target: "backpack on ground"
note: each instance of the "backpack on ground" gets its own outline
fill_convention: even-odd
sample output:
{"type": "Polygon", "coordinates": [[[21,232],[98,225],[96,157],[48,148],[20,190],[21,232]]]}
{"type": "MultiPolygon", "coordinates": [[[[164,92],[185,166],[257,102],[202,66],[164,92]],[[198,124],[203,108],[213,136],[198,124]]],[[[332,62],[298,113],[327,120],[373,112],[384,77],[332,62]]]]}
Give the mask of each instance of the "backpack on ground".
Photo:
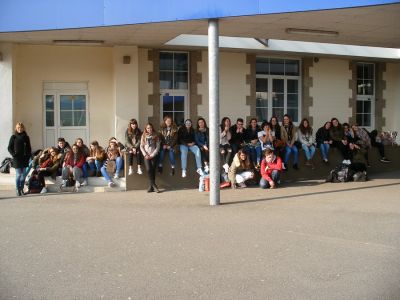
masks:
{"type": "Polygon", "coordinates": [[[43,187],[39,180],[38,173],[37,171],[33,171],[29,179],[28,184],[28,192],[29,194],[40,193],[43,187]]]}
{"type": "Polygon", "coordinates": [[[1,162],[0,169],[0,173],[5,173],[9,174],[10,173],[10,169],[12,164],[12,159],[8,157],[7,157],[1,162]]]}
{"type": "Polygon", "coordinates": [[[326,179],[326,182],[332,182],[336,183],[341,182],[347,182],[352,180],[353,178],[353,172],[349,169],[349,165],[341,163],[336,167],[336,168],[330,171],[330,173],[326,179]]]}

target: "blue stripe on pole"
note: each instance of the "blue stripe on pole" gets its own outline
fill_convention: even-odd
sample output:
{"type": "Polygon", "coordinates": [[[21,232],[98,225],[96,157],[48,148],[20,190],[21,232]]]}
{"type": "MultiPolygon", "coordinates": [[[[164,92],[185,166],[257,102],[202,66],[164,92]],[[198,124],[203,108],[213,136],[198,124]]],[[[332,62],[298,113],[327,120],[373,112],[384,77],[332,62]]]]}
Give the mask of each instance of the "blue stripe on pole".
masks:
{"type": "Polygon", "coordinates": [[[347,1],[343,0],[333,1],[306,0],[300,1],[296,0],[284,1],[250,0],[202,0],[198,1],[176,0],[156,0],[150,1],[134,0],[12,0],[0,0],[0,32],[24,31],[91,27],[117,25],[199,19],[220,18],[234,16],[264,14],[339,8],[347,7],[396,3],[400,1],[379,1],[367,0],[347,1]]]}

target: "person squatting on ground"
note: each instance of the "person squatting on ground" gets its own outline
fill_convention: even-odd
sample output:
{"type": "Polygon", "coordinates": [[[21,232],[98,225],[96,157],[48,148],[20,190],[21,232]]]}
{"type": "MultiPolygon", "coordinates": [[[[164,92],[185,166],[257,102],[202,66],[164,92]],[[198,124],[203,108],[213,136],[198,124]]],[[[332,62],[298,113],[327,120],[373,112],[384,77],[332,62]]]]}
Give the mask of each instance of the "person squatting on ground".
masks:
{"type": "Polygon", "coordinates": [[[234,190],[237,186],[243,188],[247,187],[246,181],[255,178],[254,168],[253,164],[244,150],[245,149],[239,149],[238,153],[234,157],[231,165],[229,169],[228,176],[231,183],[231,186],[234,190]]]}
{"type": "Polygon", "coordinates": [[[163,170],[163,164],[165,153],[168,152],[168,156],[171,168],[170,173],[172,177],[175,173],[175,168],[176,164],[175,155],[176,151],[175,150],[178,140],[178,130],[176,125],[173,121],[172,117],[168,116],[165,116],[162,123],[160,127],[159,134],[161,139],[160,142],[160,147],[158,167],[158,172],[161,174],[163,170]]]}
{"type": "Polygon", "coordinates": [[[66,187],[70,176],[75,180],[75,187],[78,189],[83,181],[83,172],[82,168],[85,162],[85,157],[82,152],[83,150],[78,145],[74,144],[72,147],[72,151],[67,152],[63,165],[62,174],[62,187],[66,187]]]}
{"type": "Polygon", "coordinates": [[[106,181],[108,182],[108,186],[114,188],[115,184],[111,179],[109,172],[110,170],[110,173],[115,170],[115,174],[114,175],[114,179],[118,179],[120,171],[123,169],[123,160],[121,150],[118,142],[114,137],[112,138],[111,138],[109,142],[109,146],[107,148],[106,154],[107,158],[105,162],[101,168],[101,173],[106,181]],[[114,168],[114,163],[115,165],[115,169],[114,168]]]}
{"type": "Polygon", "coordinates": [[[140,176],[142,173],[141,164],[142,166],[143,157],[140,150],[140,141],[142,133],[139,127],[136,119],[131,119],[125,132],[125,148],[128,154],[128,162],[129,168],[128,175],[132,175],[134,173],[133,166],[133,157],[136,157],[137,167],[137,172],[140,176]]]}
{"type": "Polygon", "coordinates": [[[15,132],[10,138],[8,147],[8,151],[12,157],[12,165],[15,169],[16,173],[15,186],[16,184],[16,192],[17,196],[21,196],[24,194],[23,190],[25,181],[26,171],[28,167],[32,152],[31,148],[30,139],[27,133],[26,134],[24,123],[18,122],[15,127],[15,132]]]}
{"type": "Polygon", "coordinates": [[[153,125],[149,122],[145,127],[144,131],[141,138],[140,147],[142,153],[144,158],[145,167],[148,175],[149,183],[148,192],[155,192],[159,193],[160,192],[156,184],[155,179],[156,170],[158,162],[158,155],[160,148],[160,141],[159,137],[155,131],[153,125]]]}
{"type": "Polygon", "coordinates": [[[261,178],[259,184],[262,189],[268,188],[272,188],[270,189],[276,188],[280,181],[280,177],[282,169],[282,161],[280,157],[275,155],[272,149],[267,148],[264,152],[264,158],[261,163],[260,174],[261,172],[261,178]]]}
{"type": "Polygon", "coordinates": [[[180,146],[181,157],[182,177],[187,177],[187,156],[189,150],[194,154],[197,168],[197,173],[201,176],[205,175],[202,169],[200,148],[195,144],[195,134],[194,130],[192,126],[192,121],[189,119],[185,120],[185,125],[180,127],[178,131],[178,139],[180,146]]]}

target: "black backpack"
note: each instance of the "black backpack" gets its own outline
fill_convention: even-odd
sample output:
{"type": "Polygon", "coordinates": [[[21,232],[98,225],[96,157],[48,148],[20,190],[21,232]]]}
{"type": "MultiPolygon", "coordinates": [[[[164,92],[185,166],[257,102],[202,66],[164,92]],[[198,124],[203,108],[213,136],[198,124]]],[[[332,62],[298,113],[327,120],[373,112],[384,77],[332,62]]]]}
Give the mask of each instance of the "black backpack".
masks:
{"type": "Polygon", "coordinates": [[[29,179],[28,184],[28,193],[32,194],[36,193],[40,193],[43,187],[39,180],[37,171],[33,171],[29,179]]]}
{"type": "Polygon", "coordinates": [[[0,173],[5,173],[9,174],[10,173],[10,169],[12,164],[12,159],[8,157],[7,157],[1,162],[0,169],[0,173]]]}
{"type": "Polygon", "coordinates": [[[330,171],[330,173],[326,179],[326,182],[332,182],[336,183],[341,182],[347,182],[352,180],[353,178],[354,172],[352,172],[347,164],[340,163],[336,168],[330,171]]]}

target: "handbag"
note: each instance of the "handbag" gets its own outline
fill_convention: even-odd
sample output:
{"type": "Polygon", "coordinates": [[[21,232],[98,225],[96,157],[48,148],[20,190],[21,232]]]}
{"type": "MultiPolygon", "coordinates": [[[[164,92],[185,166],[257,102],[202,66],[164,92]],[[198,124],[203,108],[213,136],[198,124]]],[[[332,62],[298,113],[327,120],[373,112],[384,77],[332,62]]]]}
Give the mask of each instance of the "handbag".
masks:
{"type": "Polygon", "coordinates": [[[107,163],[106,167],[107,173],[111,174],[115,172],[116,168],[116,161],[114,160],[109,160],[107,163]]]}

